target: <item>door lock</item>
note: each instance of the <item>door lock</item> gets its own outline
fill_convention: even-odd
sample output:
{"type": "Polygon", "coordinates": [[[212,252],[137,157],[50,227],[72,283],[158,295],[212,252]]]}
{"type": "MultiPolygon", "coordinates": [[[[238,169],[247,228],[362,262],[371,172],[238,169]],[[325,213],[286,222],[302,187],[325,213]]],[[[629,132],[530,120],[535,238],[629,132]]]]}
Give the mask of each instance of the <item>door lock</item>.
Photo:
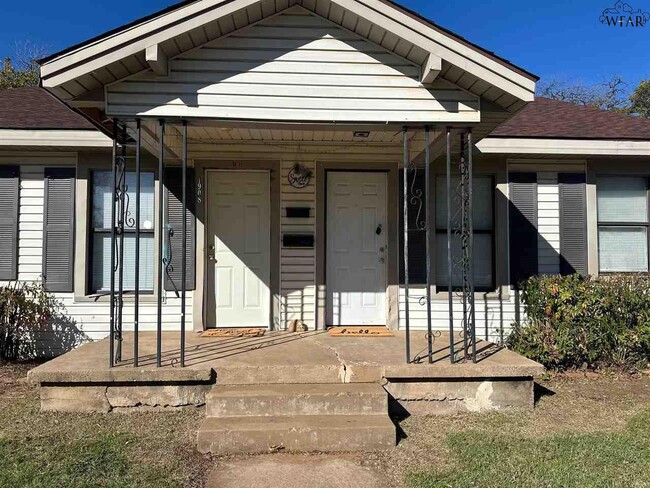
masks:
{"type": "Polygon", "coordinates": [[[376,229],[376,235],[378,235],[378,236],[382,234],[383,227],[382,224],[379,224],[376,229]]]}

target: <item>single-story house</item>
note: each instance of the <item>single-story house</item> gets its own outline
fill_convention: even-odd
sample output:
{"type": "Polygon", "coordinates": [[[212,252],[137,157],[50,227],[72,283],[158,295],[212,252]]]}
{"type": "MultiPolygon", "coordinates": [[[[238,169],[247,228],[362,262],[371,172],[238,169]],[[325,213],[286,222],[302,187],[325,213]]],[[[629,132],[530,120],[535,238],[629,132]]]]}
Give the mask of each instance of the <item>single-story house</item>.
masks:
{"type": "MultiPolygon", "coordinates": [[[[648,272],[648,164],[650,160],[650,120],[534,97],[536,76],[388,0],[204,0],[183,2],[41,60],[42,87],[0,91],[0,281],[40,281],[64,302],[67,313],[89,340],[106,337],[116,316],[110,300],[119,294],[122,329],[155,330],[162,318],[164,331],[179,329],[183,287],[187,294],[184,316],[189,331],[225,327],[285,328],[296,325],[319,330],[335,325],[385,325],[392,329],[427,329],[425,218],[428,222],[432,328],[448,330],[450,308],[461,314],[462,298],[448,295],[447,193],[460,185],[457,175],[447,179],[446,162],[472,161],[473,298],[477,337],[499,340],[518,314],[516,283],[535,273],[576,273],[648,272]],[[181,166],[186,165],[186,269],[182,274],[181,166]],[[111,215],[112,200],[125,207],[117,238],[113,242],[111,215]],[[112,180],[116,163],[125,165],[121,197],[112,180]],[[404,277],[404,234],[408,236],[408,297],[404,277]],[[140,169],[141,192],[136,196],[136,158],[140,169]],[[132,304],[138,288],[137,320],[132,304]],[[136,288],[136,253],[140,256],[136,288]],[[410,228],[404,232],[405,210],[410,228]]],[[[461,255],[460,221],[452,216],[452,256],[461,255]]],[[[53,354],[61,347],[46,337],[41,348],[53,354]]],[[[460,286],[464,273],[454,270],[452,287],[460,286]]]]}

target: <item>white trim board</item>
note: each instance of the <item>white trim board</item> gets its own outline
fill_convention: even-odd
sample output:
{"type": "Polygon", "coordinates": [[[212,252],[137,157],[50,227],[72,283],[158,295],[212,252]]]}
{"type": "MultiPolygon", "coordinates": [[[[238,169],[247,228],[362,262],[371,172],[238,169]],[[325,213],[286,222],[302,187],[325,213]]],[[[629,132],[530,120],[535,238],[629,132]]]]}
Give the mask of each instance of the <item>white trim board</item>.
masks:
{"type": "Polygon", "coordinates": [[[42,130],[26,129],[0,129],[0,146],[32,146],[55,147],[112,147],[113,143],[111,139],[101,132],[93,130],[64,130],[46,129],[42,130]]]}
{"type": "Polygon", "coordinates": [[[531,138],[492,138],[488,137],[478,142],[475,147],[483,154],[543,154],[566,155],[590,155],[613,156],[650,156],[650,141],[608,140],[553,139],[531,138]]]}

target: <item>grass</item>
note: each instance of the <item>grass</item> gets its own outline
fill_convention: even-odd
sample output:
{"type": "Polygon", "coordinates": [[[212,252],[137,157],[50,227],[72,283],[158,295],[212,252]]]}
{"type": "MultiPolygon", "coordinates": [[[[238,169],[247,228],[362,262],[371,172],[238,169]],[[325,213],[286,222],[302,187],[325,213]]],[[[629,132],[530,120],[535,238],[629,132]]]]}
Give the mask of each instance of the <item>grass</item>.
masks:
{"type": "Polygon", "coordinates": [[[0,365],[0,487],[145,487],[162,486],[166,487],[203,486],[211,461],[197,452],[195,448],[196,431],[204,414],[201,409],[189,409],[172,412],[142,412],[123,414],[101,414],[39,413],[38,391],[20,379],[27,373],[28,366],[11,367],[0,365]]]}
{"type": "Polygon", "coordinates": [[[367,461],[383,472],[388,487],[405,486],[409,488],[468,487],[495,488],[524,487],[531,488],[650,487],[650,377],[595,375],[559,376],[543,383],[548,390],[531,412],[497,412],[478,414],[461,414],[448,417],[411,417],[401,424],[406,436],[394,450],[378,454],[367,461]]]}
{"type": "Polygon", "coordinates": [[[623,432],[602,432],[586,434],[565,433],[539,438],[516,437],[498,434],[488,437],[477,431],[448,435],[447,444],[455,461],[453,468],[408,474],[406,485],[414,488],[453,487],[582,487],[615,487],[650,486],[650,409],[631,418],[623,432]]]}

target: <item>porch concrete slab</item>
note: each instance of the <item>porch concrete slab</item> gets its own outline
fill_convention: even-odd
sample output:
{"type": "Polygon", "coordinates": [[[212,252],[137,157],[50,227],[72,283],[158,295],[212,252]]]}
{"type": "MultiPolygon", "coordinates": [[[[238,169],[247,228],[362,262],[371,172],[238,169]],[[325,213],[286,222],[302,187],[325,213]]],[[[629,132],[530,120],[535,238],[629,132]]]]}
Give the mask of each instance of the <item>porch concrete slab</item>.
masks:
{"type": "Polygon", "coordinates": [[[387,486],[382,476],[370,467],[361,466],[359,460],[350,456],[319,455],[315,456],[298,454],[276,454],[272,456],[257,456],[231,460],[219,464],[213,471],[208,480],[207,487],[212,488],[272,488],[290,486],[294,488],[382,488],[387,486]]]}
{"type": "MultiPolygon", "coordinates": [[[[489,378],[530,377],[543,373],[542,366],[515,353],[484,341],[478,342],[479,360],[475,365],[470,362],[451,365],[449,359],[449,336],[443,332],[434,342],[434,363],[429,365],[426,358],[426,339],[423,330],[411,334],[411,352],[425,357],[417,364],[406,364],[404,332],[397,332],[395,337],[332,337],[322,330],[301,333],[269,332],[262,337],[248,338],[233,338],[203,337],[193,332],[186,334],[186,368],[179,368],[180,332],[164,332],[162,338],[162,366],[156,367],[156,333],[148,331],[139,334],[139,367],[133,368],[133,334],[125,333],[123,345],[123,360],[117,367],[109,368],[107,339],[86,344],[31,371],[29,377],[37,383],[175,383],[198,383],[215,382],[219,384],[326,383],[349,382],[378,382],[386,378],[489,378]]],[[[457,352],[462,342],[461,337],[456,337],[457,352]]]]}
{"type": "MultiPolygon", "coordinates": [[[[477,363],[467,362],[451,364],[449,352],[449,335],[445,333],[435,339],[433,350],[433,363],[429,365],[427,357],[427,345],[425,335],[422,331],[411,332],[411,355],[423,358],[416,364],[406,364],[405,347],[405,336],[403,332],[397,332],[395,337],[332,337],[327,334],[312,336],[313,340],[335,351],[339,360],[346,365],[346,380],[350,382],[365,382],[371,378],[424,378],[428,377],[443,378],[487,378],[530,377],[542,374],[544,370],[543,366],[516,353],[486,341],[477,341],[477,363]]],[[[455,350],[458,358],[462,344],[462,338],[456,337],[455,350]]]]}

